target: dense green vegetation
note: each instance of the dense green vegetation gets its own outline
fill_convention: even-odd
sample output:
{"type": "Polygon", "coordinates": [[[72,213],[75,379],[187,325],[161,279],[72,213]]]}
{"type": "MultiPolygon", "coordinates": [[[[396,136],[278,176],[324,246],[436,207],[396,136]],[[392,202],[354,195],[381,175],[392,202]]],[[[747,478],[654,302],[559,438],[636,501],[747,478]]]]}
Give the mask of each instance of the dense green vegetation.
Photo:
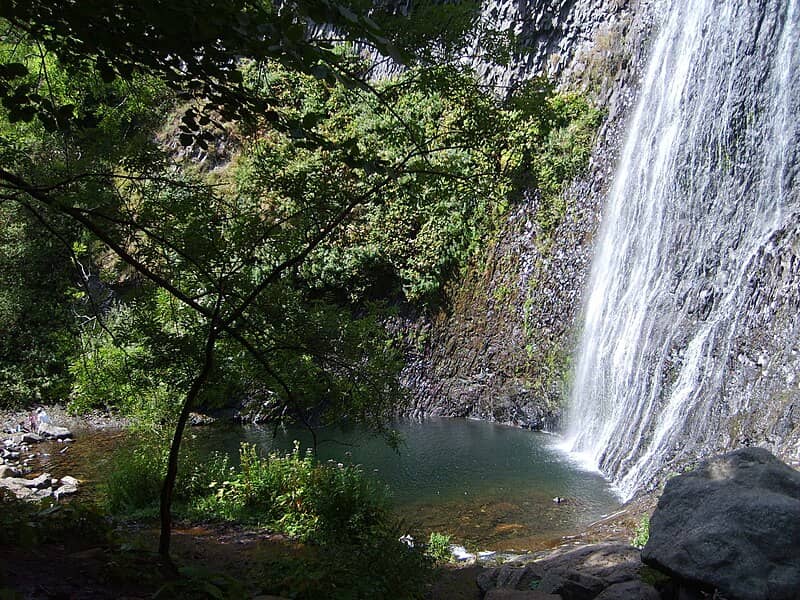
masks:
{"type": "Polygon", "coordinates": [[[27,406],[34,402],[50,402],[59,401],[69,394],[70,383],[65,367],[69,359],[77,353],[73,337],[78,325],[70,309],[74,287],[72,276],[72,264],[59,246],[60,242],[49,234],[31,214],[26,214],[24,208],[10,204],[0,204],[0,406],[7,407],[27,406]]]}
{"type": "MultiPolygon", "coordinates": [[[[266,332],[285,359],[273,363],[293,365],[279,377],[297,390],[320,379],[320,364],[292,358],[302,348],[319,360],[340,359],[371,337],[380,340],[380,303],[409,302],[432,308],[442,299],[444,286],[489,239],[511,203],[521,195],[521,185],[533,185],[542,192],[540,225],[547,229],[563,215],[562,187],[585,161],[599,113],[578,96],[552,94],[544,82],[534,82],[504,103],[483,91],[472,76],[449,67],[411,72],[378,88],[381,94],[334,84],[281,69],[249,66],[244,71],[246,83],[273,97],[299,98],[285,111],[289,118],[307,123],[326,143],[309,148],[284,132],[241,131],[237,157],[210,173],[199,173],[191,160],[184,160],[182,179],[155,190],[145,184],[127,182],[108,208],[118,214],[107,219],[128,219],[135,212],[137,225],[154,235],[180,241],[178,247],[166,248],[151,239],[146,252],[184,288],[203,289],[208,270],[237,270],[236,279],[256,278],[264,263],[286,255],[317,220],[355,198],[368,198],[285,279],[277,282],[269,300],[259,304],[259,318],[281,321],[266,332]],[[265,223],[287,222],[281,232],[255,246],[265,223]],[[226,226],[210,231],[204,216],[213,211],[226,226]],[[322,340],[341,337],[347,343],[324,349],[322,340]],[[203,180],[224,191],[222,197],[210,196],[203,180]],[[221,237],[212,247],[207,236],[221,237]],[[384,171],[396,170],[388,180],[384,171]]],[[[138,414],[142,406],[170,405],[168,398],[184,385],[179,357],[185,357],[203,334],[190,312],[163,289],[131,278],[129,268],[85,235],[70,248],[55,241],[39,245],[29,236],[28,246],[65,265],[60,270],[48,269],[48,277],[61,276],[60,318],[45,320],[39,340],[80,327],[80,346],[53,359],[54,377],[72,381],[73,408],[110,407],[138,414]],[[107,300],[68,284],[77,279],[76,264],[103,281],[118,301],[99,312],[97,304],[107,300]],[[87,316],[76,322],[68,307],[87,316]]],[[[256,368],[234,348],[222,349],[228,369],[219,369],[203,400],[212,407],[263,388],[256,368]]],[[[108,114],[110,133],[122,140],[129,120],[142,121],[155,91],[143,83],[142,97],[126,117],[108,114]]],[[[165,150],[138,136],[129,141],[142,160],[167,161],[165,150]]],[[[28,125],[25,142],[34,147],[55,143],[53,136],[28,125]]],[[[400,360],[391,354],[370,372],[396,373],[400,360]]],[[[355,372],[350,371],[346,382],[325,381],[326,387],[338,385],[352,395],[355,372]]],[[[35,290],[35,284],[17,286],[17,305],[35,290]]],[[[312,400],[302,418],[321,418],[312,400]]],[[[7,277],[25,270],[19,265],[3,270],[7,277]]],[[[9,319],[11,337],[23,327],[9,319]]],[[[319,397],[319,390],[309,390],[303,397],[319,397]]],[[[39,224],[39,236],[53,240],[39,224]]],[[[169,133],[169,122],[154,130],[169,133]]],[[[90,147],[83,157],[99,153],[90,147]]]]}
{"type": "MultiPolygon", "coordinates": [[[[182,519],[245,524],[287,534],[305,542],[304,553],[290,558],[274,557],[252,573],[252,585],[261,586],[264,591],[296,598],[416,598],[430,574],[433,561],[420,546],[413,550],[399,540],[404,532],[391,511],[387,488],[352,464],[319,463],[309,449],[303,453],[297,445],[292,453],[260,456],[252,445],[243,444],[238,461],[234,466],[226,455],[198,456],[189,444],[184,453],[175,499],[176,514],[182,519]]],[[[137,445],[121,449],[117,454],[103,493],[105,509],[118,518],[146,519],[157,514],[161,481],[167,458],[166,445],[145,435],[137,445]]]]}
{"type": "MultiPolygon", "coordinates": [[[[0,7],[0,221],[0,407],[68,399],[75,413],[101,407],[134,417],[141,431],[157,431],[156,438],[124,452],[106,483],[109,510],[144,515],[160,504],[162,554],[168,556],[173,496],[185,517],[254,522],[313,542],[307,564],[268,569],[261,576],[274,589],[289,589],[299,597],[319,597],[320,590],[352,588],[341,597],[378,597],[407,580],[409,598],[417,595],[426,558],[401,546],[381,489],[352,468],[316,464],[312,456],[260,457],[243,448],[240,466],[232,470],[224,459],[177,463],[189,410],[235,406],[247,399],[267,421],[296,421],[311,428],[340,420],[359,421],[391,439],[386,417],[404,401],[398,378],[402,363],[401,344],[383,326],[398,305],[433,312],[445,304],[447,287],[494,235],[511,205],[529,192],[538,198],[540,229],[549,231],[564,214],[563,187],[584,165],[600,115],[580,95],[556,94],[547,82],[535,80],[503,99],[484,88],[473,73],[443,61],[473,28],[476,6],[422,6],[411,29],[390,14],[366,15],[367,5],[309,0],[275,8],[267,2],[213,2],[203,11],[192,1],[111,4],[5,2],[0,7]],[[357,39],[396,59],[408,59],[413,47],[428,46],[395,80],[368,82],[369,65],[346,43],[335,44],[307,29],[308,18],[336,26],[347,40],[357,39]],[[354,576],[365,563],[376,567],[368,583],[354,576]],[[310,588],[299,592],[291,568],[310,588]],[[452,29],[435,26],[450,13],[452,29]]],[[[486,29],[498,58],[511,45],[486,29]]]]}
{"type": "MultiPolygon", "coordinates": [[[[183,456],[183,465],[176,496],[177,510],[182,516],[254,524],[320,544],[336,542],[355,543],[392,521],[388,493],[384,485],[365,475],[357,466],[338,463],[318,463],[309,449],[302,453],[298,445],[293,452],[283,455],[275,452],[261,457],[253,446],[244,444],[235,467],[225,454],[200,457],[190,451],[183,456]]],[[[105,506],[115,515],[157,515],[161,477],[166,465],[166,446],[152,438],[119,451],[103,492],[105,506]]]]}
{"type": "MultiPolygon", "coordinates": [[[[211,407],[254,393],[286,393],[275,380],[304,391],[296,419],[319,420],[325,416],[316,401],[323,396],[357,395],[359,372],[376,382],[398,373],[399,355],[372,351],[392,345],[379,326],[382,303],[410,302],[433,308],[442,298],[444,286],[487,241],[523,184],[541,189],[541,225],[547,229],[563,214],[562,186],[583,165],[598,115],[580,96],[554,95],[543,82],[534,82],[504,103],[483,91],[472,76],[449,67],[411,71],[399,79],[381,85],[377,94],[287,71],[274,64],[269,68],[248,65],[244,70],[246,85],[272,97],[284,97],[286,118],[304,123],[326,143],[307,147],[285,131],[241,130],[240,148],[233,160],[206,174],[184,158],[182,175],[154,187],[151,181],[125,180],[108,192],[106,226],[138,227],[150,235],[135,239],[143,255],[174,283],[201,296],[219,271],[231,286],[257,278],[267,264],[291,253],[319,220],[355,199],[359,206],[290,274],[263,291],[257,309],[260,333],[273,343],[273,365],[292,365],[269,383],[237,348],[220,345],[220,365],[202,400],[211,407]],[[334,378],[326,362],[359,363],[359,356],[384,357],[370,369],[342,370],[343,378],[334,378]],[[205,218],[213,212],[220,223],[215,228],[205,218]],[[268,230],[282,222],[280,232],[268,230]]],[[[28,255],[12,238],[2,243],[6,278],[41,267],[44,285],[64,291],[49,304],[32,302],[39,280],[3,288],[19,313],[24,299],[51,314],[44,321],[8,319],[9,338],[19,337],[25,328],[40,327],[35,343],[61,339],[48,362],[54,382],[72,381],[73,408],[110,407],[137,414],[150,407],[169,411],[169,397],[182,388],[193,360],[185,361],[204,333],[194,314],[161,287],[131,277],[130,268],[85,234],[67,229],[63,244],[31,216],[14,226],[38,229],[25,240],[28,255]],[[105,283],[105,291],[81,289],[88,273],[105,283]],[[81,344],[76,345],[63,334],[79,328],[81,344]]],[[[60,134],[46,132],[44,126],[7,124],[6,135],[39,157],[22,166],[35,179],[58,179],[76,168],[77,154],[84,169],[108,169],[116,153],[141,171],[170,168],[169,149],[140,134],[126,135],[134,120],[140,125],[153,117],[149,104],[158,98],[171,106],[155,83],[127,89],[131,104],[105,114],[102,124],[109,132],[71,139],[61,166],[48,155],[60,134]]],[[[64,82],[63,95],[79,103],[88,90],[82,81],[64,82]]],[[[117,94],[113,85],[95,81],[92,97],[117,94]]],[[[151,124],[157,140],[170,133],[169,121],[151,124]]],[[[362,405],[375,402],[376,386],[366,386],[362,405]]],[[[96,186],[69,191],[89,196],[98,205],[96,186]]],[[[34,386],[33,376],[15,378],[34,386]]],[[[19,351],[9,364],[27,355],[19,351]]],[[[130,233],[118,232],[131,244],[130,233]]]]}

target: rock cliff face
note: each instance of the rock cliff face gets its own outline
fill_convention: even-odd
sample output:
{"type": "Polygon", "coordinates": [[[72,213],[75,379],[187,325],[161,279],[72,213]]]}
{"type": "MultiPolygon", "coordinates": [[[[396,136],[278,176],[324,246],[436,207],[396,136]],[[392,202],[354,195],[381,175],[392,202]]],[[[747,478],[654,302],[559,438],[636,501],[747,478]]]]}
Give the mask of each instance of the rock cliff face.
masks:
{"type": "Polygon", "coordinates": [[[766,447],[794,466],[800,465],[800,241],[798,146],[798,36],[800,6],[797,1],[768,0],[751,6],[733,2],[693,4],[603,0],[531,1],[527,3],[488,2],[482,15],[496,27],[512,30],[530,51],[520,55],[505,69],[476,61],[483,78],[503,89],[529,77],[546,74],[565,88],[586,92],[607,114],[587,170],[566,192],[567,215],[553,231],[542,231],[537,224],[538,199],[534,191],[519,200],[500,233],[452,288],[449,308],[429,319],[409,318],[403,324],[410,344],[405,380],[413,395],[412,414],[473,417],[539,429],[558,429],[569,387],[592,257],[603,210],[610,225],[620,210],[604,207],[626,136],[638,141],[649,128],[656,132],[634,151],[634,159],[669,150],[667,159],[643,161],[642,177],[613,195],[632,217],[610,228],[619,234],[603,251],[614,258],[633,253],[630,269],[600,269],[592,287],[602,290],[614,277],[620,297],[642,308],[643,320],[613,305],[599,304],[607,336],[585,337],[575,388],[598,391],[574,393],[570,436],[584,452],[630,495],[659,482],[667,472],[711,454],[750,445],[766,447]],[[672,129],[656,127],[663,103],[679,103],[672,129]],[[646,68],[670,85],[638,87],[646,68]],[[690,59],[675,50],[687,35],[697,47],[690,59]],[[670,37],[654,55],[653,65],[646,65],[651,43],[670,37]],[[636,127],[630,126],[633,104],[641,96],[636,127]],[[664,228],[644,218],[653,213],[664,228]],[[637,276],[651,283],[636,288],[637,276]]]}
{"type": "Polygon", "coordinates": [[[788,219],[788,224],[773,235],[768,245],[759,250],[748,287],[747,316],[742,332],[728,357],[730,399],[724,404],[738,408],[729,412],[729,418],[722,421],[718,435],[720,447],[730,448],[755,444],[768,448],[797,467],[800,463],[800,339],[800,214],[795,214],[788,219]]]}
{"type": "Polygon", "coordinates": [[[638,77],[645,59],[651,24],[650,2],[633,0],[533,0],[527,3],[502,0],[486,3],[482,14],[493,26],[514,31],[528,52],[515,58],[506,69],[477,61],[475,66],[485,80],[503,89],[533,76],[546,75],[557,80],[562,88],[583,91],[608,114],[585,175],[573,183],[567,191],[567,215],[552,231],[542,231],[536,220],[539,199],[534,192],[525,196],[510,213],[503,229],[482,255],[477,256],[462,280],[453,285],[448,308],[429,319],[408,319],[402,324],[410,344],[404,379],[413,396],[411,414],[472,417],[538,429],[557,429],[569,382],[570,360],[575,344],[576,324],[600,215],[601,204],[613,172],[624,131],[625,118],[636,94],[638,77]]]}

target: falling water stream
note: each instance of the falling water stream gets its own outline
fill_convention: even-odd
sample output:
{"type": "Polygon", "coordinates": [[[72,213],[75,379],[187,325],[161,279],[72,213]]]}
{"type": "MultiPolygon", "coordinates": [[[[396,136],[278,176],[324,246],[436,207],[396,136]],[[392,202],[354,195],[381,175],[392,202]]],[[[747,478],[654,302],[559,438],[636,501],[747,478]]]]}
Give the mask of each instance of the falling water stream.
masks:
{"type": "Polygon", "coordinates": [[[800,145],[800,14],[797,0],[670,0],[660,5],[661,25],[653,46],[604,215],[587,300],[567,437],[569,449],[612,478],[625,498],[631,496],[682,455],[715,447],[713,424],[748,407],[721,400],[732,363],[731,344],[741,334],[747,312],[753,262],[780,229],[798,220],[798,149],[800,145]]]}

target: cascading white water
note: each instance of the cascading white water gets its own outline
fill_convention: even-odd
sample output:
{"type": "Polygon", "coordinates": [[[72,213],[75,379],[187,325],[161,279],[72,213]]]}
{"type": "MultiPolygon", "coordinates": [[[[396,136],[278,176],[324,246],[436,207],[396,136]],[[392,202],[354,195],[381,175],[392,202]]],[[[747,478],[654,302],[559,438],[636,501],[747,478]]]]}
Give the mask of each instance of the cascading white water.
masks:
{"type": "Polygon", "coordinates": [[[608,197],[591,277],[567,432],[568,446],[613,479],[627,498],[682,454],[717,447],[713,423],[746,408],[723,399],[732,345],[744,326],[753,261],[777,232],[800,214],[798,179],[800,132],[800,0],[669,0],[662,8],[662,25],[654,44],[613,187],[608,197]]]}

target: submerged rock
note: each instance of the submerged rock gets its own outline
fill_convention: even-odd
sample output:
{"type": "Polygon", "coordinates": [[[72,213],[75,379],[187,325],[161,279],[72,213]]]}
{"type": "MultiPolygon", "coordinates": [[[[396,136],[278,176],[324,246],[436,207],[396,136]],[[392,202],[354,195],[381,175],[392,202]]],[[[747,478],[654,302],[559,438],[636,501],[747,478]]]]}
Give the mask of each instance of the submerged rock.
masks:
{"type": "Polygon", "coordinates": [[[701,588],[717,589],[729,599],[748,600],[787,600],[800,598],[800,475],[763,448],[746,448],[702,462],[695,471],[680,475],[668,481],[650,522],[650,537],[642,553],[643,561],[701,588]]]}
{"type": "Polygon", "coordinates": [[[6,489],[19,499],[33,501],[51,497],[59,498],[77,493],[79,481],[73,477],[67,476],[60,479],[55,479],[48,472],[31,479],[13,476],[5,476],[0,479],[0,488],[6,489]]]}
{"type": "Polygon", "coordinates": [[[0,464],[0,478],[15,477],[19,477],[21,473],[19,470],[10,465],[0,464]]]}
{"type": "Polygon", "coordinates": [[[78,491],[77,485],[65,484],[60,486],[53,491],[53,495],[57,500],[65,496],[76,494],[78,491]]]}
{"type": "Polygon", "coordinates": [[[43,439],[40,435],[30,432],[15,432],[8,439],[4,441],[5,445],[10,447],[13,446],[15,447],[24,444],[33,444],[41,442],[43,439]]]}
{"type": "Polygon", "coordinates": [[[79,484],[79,480],[71,476],[63,476],[59,481],[60,484],[63,485],[77,486],[79,484]]]}

